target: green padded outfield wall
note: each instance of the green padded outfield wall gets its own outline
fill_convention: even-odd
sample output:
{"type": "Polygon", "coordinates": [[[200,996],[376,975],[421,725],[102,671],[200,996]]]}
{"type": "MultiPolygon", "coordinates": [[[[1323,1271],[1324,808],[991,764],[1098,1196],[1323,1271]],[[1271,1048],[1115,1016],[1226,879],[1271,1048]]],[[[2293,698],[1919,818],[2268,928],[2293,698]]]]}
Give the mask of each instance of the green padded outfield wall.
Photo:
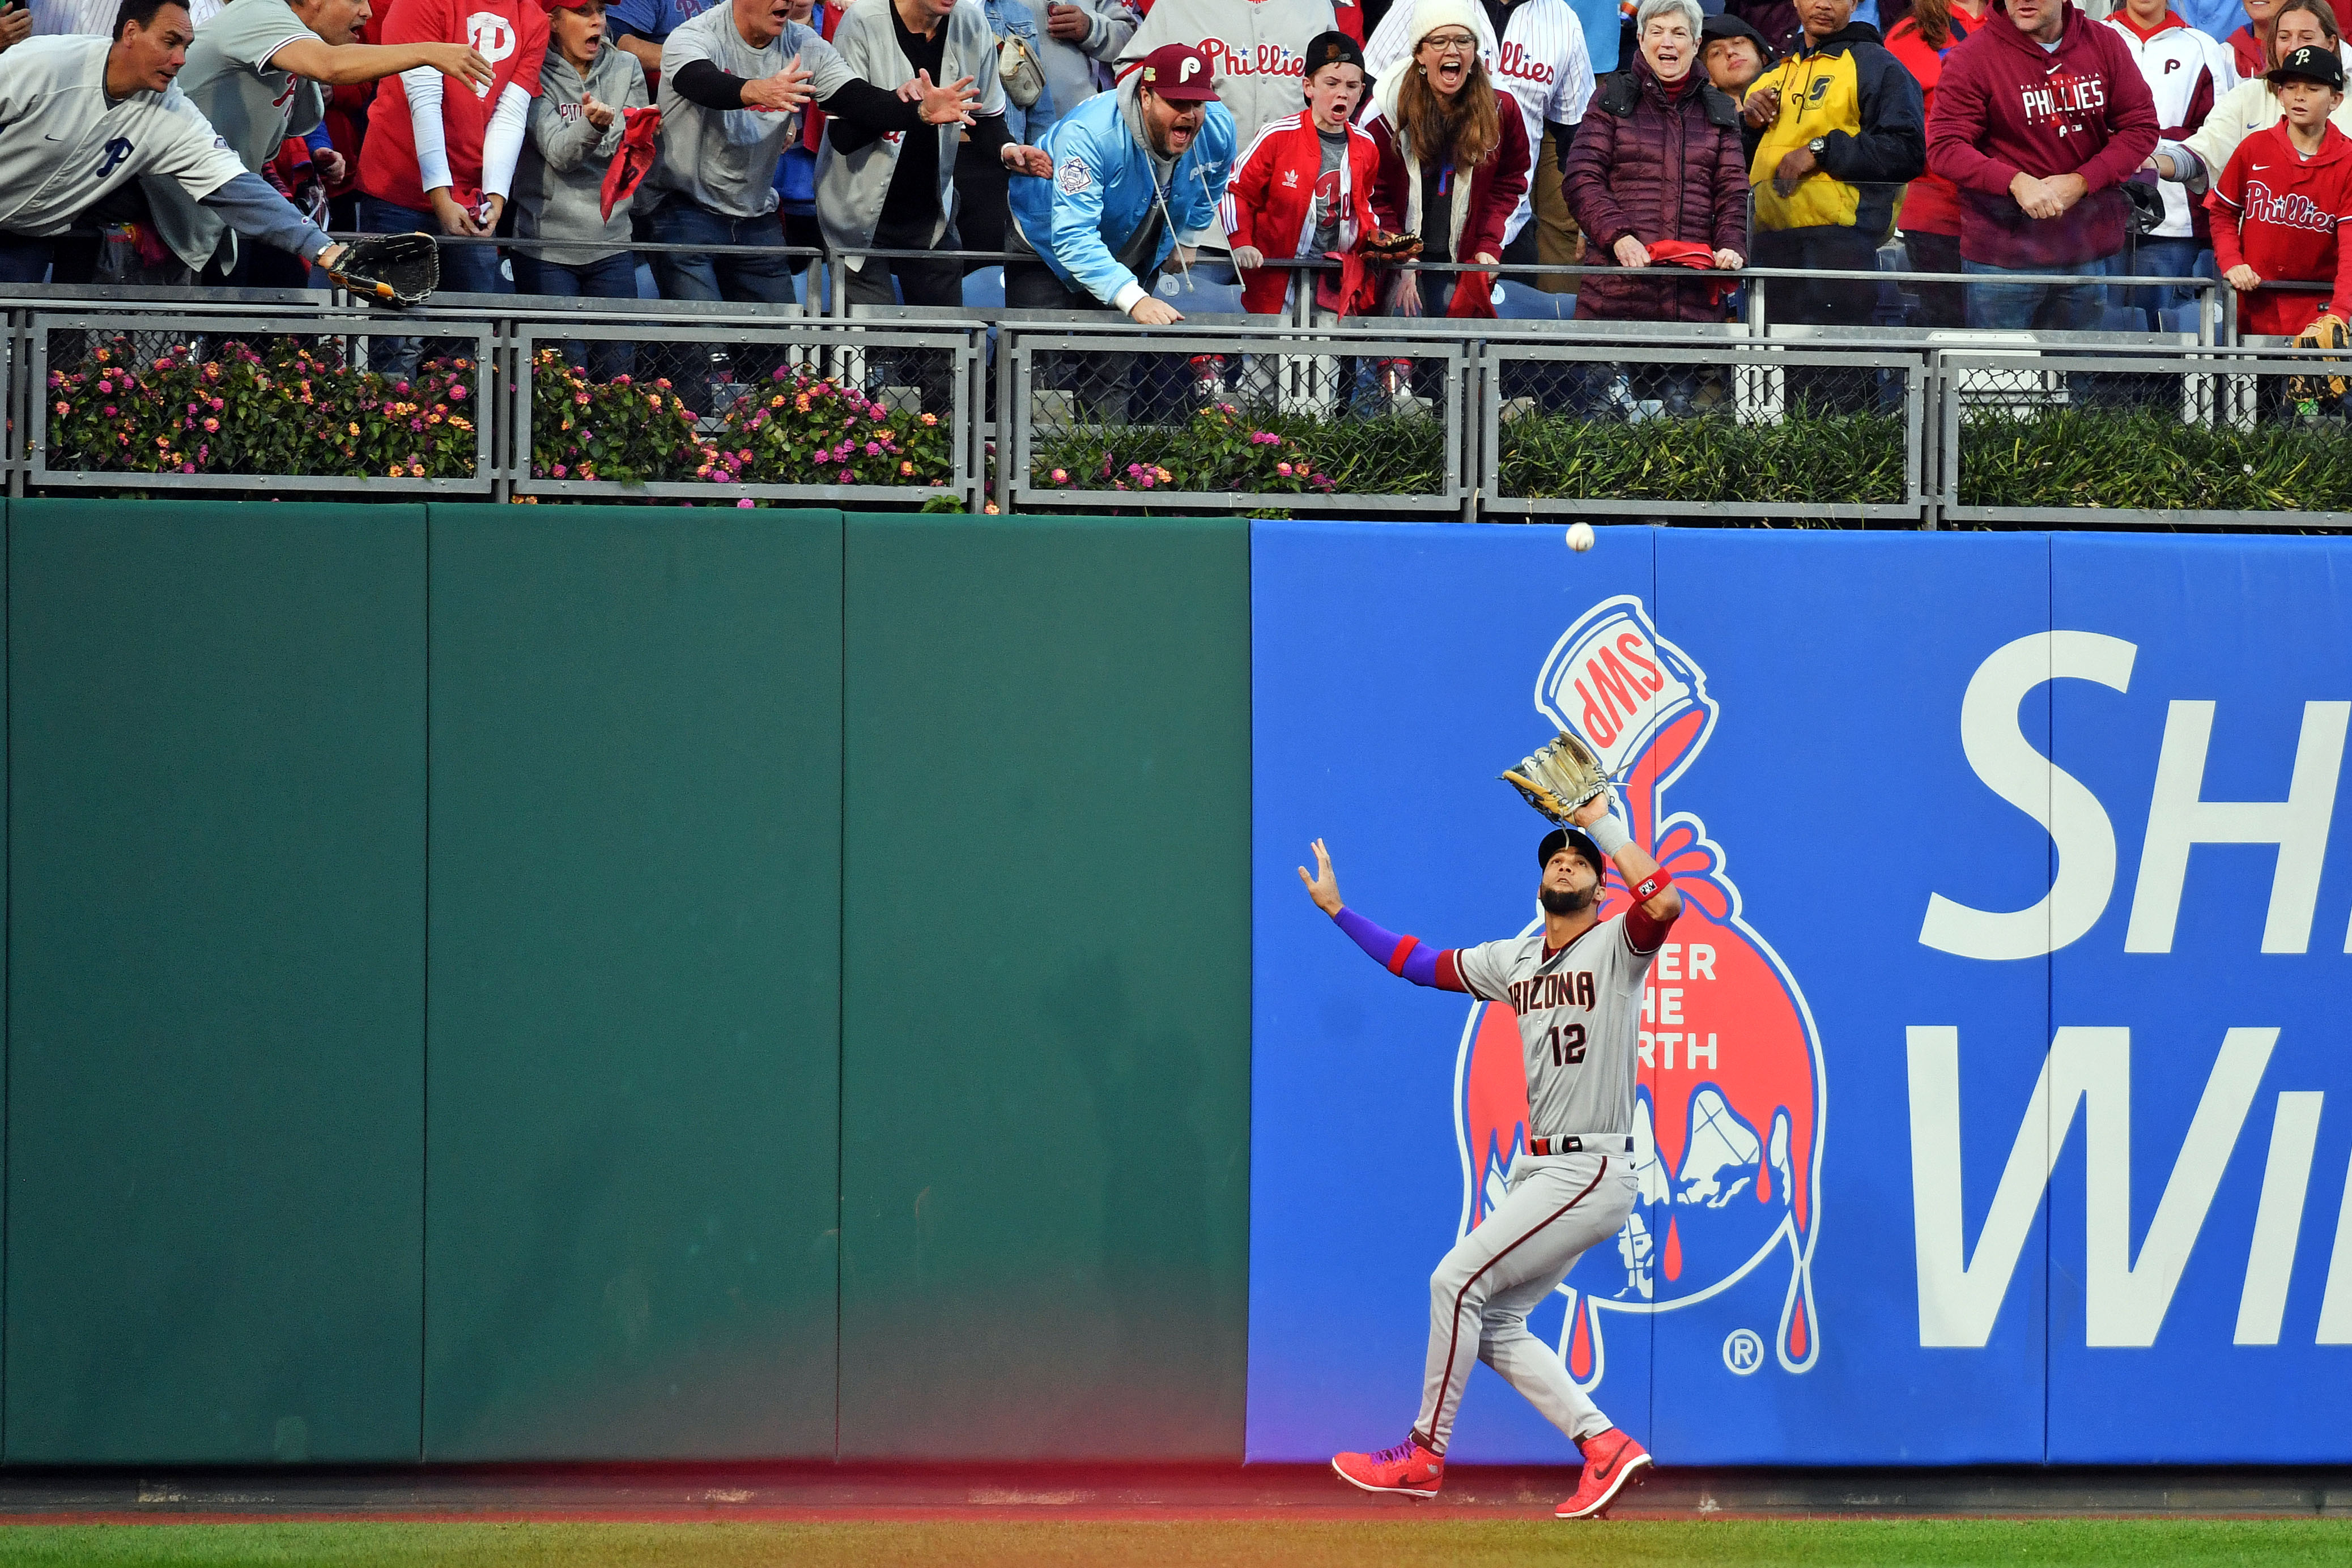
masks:
{"type": "Polygon", "coordinates": [[[843,522],[837,511],[434,506],[431,541],[431,889],[425,1453],[429,1460],[831,1455],[835,1427],[843,522]]]}
{"type": "Polygon", "coordinates": [[[852,515],[848,521],[840,1449],[844,1458],[1239,1458],[1244,1405],[1249,1023],[1249,561],[1246,523],[852,515]]]}
{"type": "Polygon", "coordinates": [[[8,511],[9,881],[5,1452],[11,1461],[413,1460],[419,1453],[425,886],[425,519],[423,507],[16,501],[8,511]]]}

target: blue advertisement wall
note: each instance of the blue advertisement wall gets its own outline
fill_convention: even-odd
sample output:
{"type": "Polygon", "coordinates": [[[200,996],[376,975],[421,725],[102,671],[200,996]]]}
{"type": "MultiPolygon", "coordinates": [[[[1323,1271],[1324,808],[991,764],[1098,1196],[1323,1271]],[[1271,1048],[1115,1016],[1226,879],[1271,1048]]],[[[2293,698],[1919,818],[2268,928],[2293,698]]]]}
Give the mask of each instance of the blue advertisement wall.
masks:
{"type": "MultiPolygon", "coordinates": [[[[2352,1134],[2344,1048],[2352,910],[2336,787],[2352,695],[2352,545],[2315,539],[1606,529],[1592,553],[1569,553],[1558,529],[1262,523],[1254,529],[1255,1001],[1248,1456],[1304,1461],[1402,1437],[1419,1399],[1433,1266],[1494,1200],[1526,1128],[1525,1082],[1509,1012],[1388,977],[1310,904],[1294,871],[1326,839],[1349,905],[1445,947],[1515,935],[1532,925],[1539,820],[1496,775],[1570,727],[1616,772],[1633,829],[1675,873],[1685,909],[1651,975],[1642,1031],[1634,1214],[1528,1322],[1612,1417],[1675,1464],[2340,1461],[2352,1457],[2352,1228],[2343,1223],[2352,1134]]],[[[1473,1462],[1571,1459],[1568,1442],[1484,1366],[1475,1373],[1450,1456],[1473,1462]]]]}

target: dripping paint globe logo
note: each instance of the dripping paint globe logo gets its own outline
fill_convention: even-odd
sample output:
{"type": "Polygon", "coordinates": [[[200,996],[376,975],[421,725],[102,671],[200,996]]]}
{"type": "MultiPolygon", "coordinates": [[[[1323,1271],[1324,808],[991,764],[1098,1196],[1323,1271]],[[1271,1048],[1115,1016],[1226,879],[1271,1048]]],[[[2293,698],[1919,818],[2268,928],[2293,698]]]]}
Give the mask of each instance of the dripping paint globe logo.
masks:
{"type": "MultiPolygon", "coordinates": [[[[1806,1373],[1818,1362],[1822,1330],[1814,1303],[1811,1267],[1818,1235],[1826,1092],[1818,1032],[1799,984],[1762,935],[1748,924],[1721,847],[1695,812],[1667,810],[1666,795],[1700,755],[1719,712],[1696,662],[1657,632],[1637,596],[1621,595],[1594,605],[1559,637],[1537,678],[1534,704],[1542,718],[1585,739],[1611,776],[1633,836],[1673,873],[1684,910],[1648,975],[1641,1018],[1633,1156],[1639,1197],[1619,1237],[1587,1252],[1559,1290],[1560,1318],[1544,1321],[1573,1380],[1589,1390],[1604,1379],[1609,1314],[1672,1312],[1738,1289],[1756,1294],[1756,1318],[1777,1322],[1768,1354],[1786,1373],[1806,1373]]],[[[1473,1005],[1461,1033],[1453,1101],[1465,1185],[1460,1232],[1467,1234],[1504,1197],[1509,1165],[1529,1134],[1527,1084],[1516,1016],[1506,1003],[1473,1005]]],[[[1630,904],[1622,878],[1611,873],[1601,914],[1614,916],[1630,904]]],[[[1766,1360],[1761,1353],[1735,1371],[1745,1376],[1766,1360]]]]}

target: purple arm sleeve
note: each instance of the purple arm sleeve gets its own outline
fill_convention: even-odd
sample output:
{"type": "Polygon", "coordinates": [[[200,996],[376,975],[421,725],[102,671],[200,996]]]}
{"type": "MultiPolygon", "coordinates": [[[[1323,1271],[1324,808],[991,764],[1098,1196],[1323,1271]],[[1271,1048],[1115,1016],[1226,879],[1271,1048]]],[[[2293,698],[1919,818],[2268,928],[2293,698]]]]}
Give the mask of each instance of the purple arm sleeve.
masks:
{"type": "Polygon", "coordinates": [[[1333,918],[1342,930],[1377,962],[1416,985],[1433,988],[1439,986],[1438,970],[1439,951],[1409,936],[1401,937],[1387,931],[1345,905],[1333,918]]]}

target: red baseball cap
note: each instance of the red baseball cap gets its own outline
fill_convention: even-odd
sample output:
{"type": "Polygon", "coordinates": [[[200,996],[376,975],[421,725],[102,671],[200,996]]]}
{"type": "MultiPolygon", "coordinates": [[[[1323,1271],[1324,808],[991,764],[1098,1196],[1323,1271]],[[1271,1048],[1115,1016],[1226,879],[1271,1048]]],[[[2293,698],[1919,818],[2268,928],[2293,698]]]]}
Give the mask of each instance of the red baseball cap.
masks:
{"type": "Polygon", "coordinates": [[[1140,67],[1140,81],[1166,101],[1216,101],[1215,71],[1208,57],[1196,47],[1166,43],[1146,57],[1140,67]]]}

